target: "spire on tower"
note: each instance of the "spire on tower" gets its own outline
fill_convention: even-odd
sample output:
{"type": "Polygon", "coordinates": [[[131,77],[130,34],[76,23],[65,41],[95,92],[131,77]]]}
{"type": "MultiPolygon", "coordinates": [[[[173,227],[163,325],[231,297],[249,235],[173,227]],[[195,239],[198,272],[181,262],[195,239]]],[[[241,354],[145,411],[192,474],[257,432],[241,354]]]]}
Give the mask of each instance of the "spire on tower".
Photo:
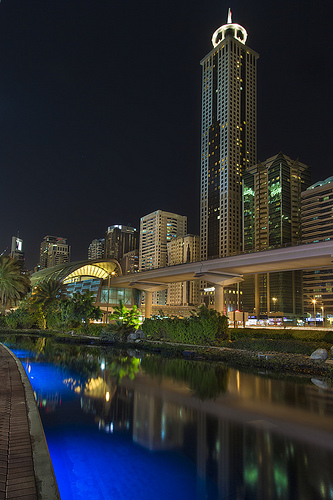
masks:
{"type": "Polygon", "coordinates": [[[222,40],[224,40],[226,35],[232,32],[235,39],[245,45],[247,37],[247,33],[244,27],[243,27],[238,24],[232,22],[232,15],[231,8],[228,9],[227,23],[216,30],[213,35],[212,39],[212,43],[215,48],[222,40]]]}

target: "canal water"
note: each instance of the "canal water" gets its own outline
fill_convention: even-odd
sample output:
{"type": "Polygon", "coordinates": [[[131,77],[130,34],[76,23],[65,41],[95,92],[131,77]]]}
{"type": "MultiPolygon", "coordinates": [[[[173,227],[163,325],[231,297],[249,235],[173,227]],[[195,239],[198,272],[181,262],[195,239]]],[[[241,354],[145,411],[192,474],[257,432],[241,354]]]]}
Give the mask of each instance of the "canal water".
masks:
{"type": "Polygon", "coordinates": [[[91,499],[181,500],[193,499],[260,500],[282,499],[303,500],[333,500],[333,390],[325,381],[306,378],[275,379],[268,373],[243,373],[223,365],[179,359],[166,359],[159,356],[131,350],[118,351],[106,348],[84,347],[55,344],[49,340],[22,337],[18,339],[3,339],[21,361],[31,382],[42,421],[58,485],[62,499],[91,499]]]}

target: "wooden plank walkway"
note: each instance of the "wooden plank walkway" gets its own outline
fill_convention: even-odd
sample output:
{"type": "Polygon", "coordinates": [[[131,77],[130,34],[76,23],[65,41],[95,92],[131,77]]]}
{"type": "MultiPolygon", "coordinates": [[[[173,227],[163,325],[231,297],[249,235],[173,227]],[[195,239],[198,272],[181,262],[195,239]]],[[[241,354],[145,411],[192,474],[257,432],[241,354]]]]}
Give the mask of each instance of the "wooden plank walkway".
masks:
{"type": "Polygon", "coordinates": [[[31,387],[23,369],[9,350],[0,343],[0,500],[10,499],[21,500],[28,500],[60,498],[55,481],[49,456],[47,451],[49,466],[46,470],[37,471],[41,456],[44,462],[47,448],[36,405],[34,401],[31,387]],[[50,475],[50,470],[52,477],[46,480],[47,486],[45,489],[45,481],[40,479],[42,474],[50,475]],[[31,428],[37,429],[37,439],[31,428]]]}

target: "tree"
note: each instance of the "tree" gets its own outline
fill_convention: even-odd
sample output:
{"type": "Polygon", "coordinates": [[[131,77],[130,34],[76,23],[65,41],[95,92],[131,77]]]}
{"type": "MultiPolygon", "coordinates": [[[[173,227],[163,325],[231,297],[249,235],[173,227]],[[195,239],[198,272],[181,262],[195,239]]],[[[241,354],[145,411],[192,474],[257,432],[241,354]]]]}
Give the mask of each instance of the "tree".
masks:
{"type": "Polygon", "coordinates": [[[12,329],[29,329],[33,327],[38,327],[39,318],[38,311],[31,309],[31,300],[27,297],[21,301],[17,309],[13,310],[6,314],[5,319],[7,326],[12,329]]]}
{"type": "Polygon", "coordinates": [[[95,307],[94,302],[94,298],[91,292],[87,291],[84,294],[74,293],[71,299],[67,301],[62,303],[61,307],[62,311],[62,315],[68,320],[66,321],[71,321],[79,325],[83,322],[85,327],[86,327],[89,320],[97,320],[102,317],[102,313],[99,307],[95,307]]]}
{"type": "Polygon", "coordinates": [[[7,306],[16,301],[24,297],[27,293],[30,287],[30,278],[26,275],[22,273],[20,263],[16,260],[9,257],[9,256],[4,255],[0,257],[0,289],[1,307],[1,311],[4,315],[7,306]]]}
{"type": "Polygon", "coordinates": [[[51,280],[43,282],[36,286],[33,290],[32,295],[32,299],[33,307],[40,312],[41,316],[42,316],[44,329],[46,328],[47,324],[47,320],[48,316],[54,315],[54,311],[59,307],[60,301],[66,297],[67,287],[61,281],[52,279],[51,280]]]}
{"type": "Polygon", "coordinates": [[[52,279],[51,280],[43,282],[36,286],[33,290],[33,302],[37,305],[41,305],[45,308],[49,307],[53,303],[61,299],[66,296],[67,292],[67,287],[61,281],[52,279]]]}
{"type": "Polygon", "coordinates": [[[130,310],[125,306],[121,300],[118,306],[113,307],[113,313],[109,317],[110,319],[115,321],[114,325],[110,325],[113,331],[117,332],[120,336],[120,340],[125,340],[127,335],[132,332],[138,329],[140,325],[140,312],[137,306],[135,304],[130,310]]]}

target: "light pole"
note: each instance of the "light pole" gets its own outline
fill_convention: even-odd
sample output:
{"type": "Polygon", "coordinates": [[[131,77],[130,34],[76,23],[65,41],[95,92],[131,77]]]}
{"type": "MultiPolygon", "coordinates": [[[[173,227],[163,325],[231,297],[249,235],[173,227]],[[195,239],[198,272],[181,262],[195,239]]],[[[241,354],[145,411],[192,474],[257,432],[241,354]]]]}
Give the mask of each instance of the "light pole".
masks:
{"type": "Polygon", "coordinates": [[[115,271],[110,272],[112,273],[108,273],[108,286],[107,301],[106,318],[106,323],[108,323],[108,319],[109,303],[109,294],[110,290],[111,276],[114,276],[116,274],[115,271]]]}
{"type": "Polygon", "coordinates": [[[315,308],[316,301],[314,298],[312,301],[314,308],[314,325],[316,328],[316,306],[315,308]]]}
{"type": "Polygon", "coordinates": [[[274,304],[274,311],[276,314],[276,304],[278,299],[276,297],[272,297],[272,300],[274,304]]]}
{"type": "Polygon", "coordinates": [[[324,310],[324,306],[321,306],[322,314],[323,328],[325,325],[324,310]]]}

